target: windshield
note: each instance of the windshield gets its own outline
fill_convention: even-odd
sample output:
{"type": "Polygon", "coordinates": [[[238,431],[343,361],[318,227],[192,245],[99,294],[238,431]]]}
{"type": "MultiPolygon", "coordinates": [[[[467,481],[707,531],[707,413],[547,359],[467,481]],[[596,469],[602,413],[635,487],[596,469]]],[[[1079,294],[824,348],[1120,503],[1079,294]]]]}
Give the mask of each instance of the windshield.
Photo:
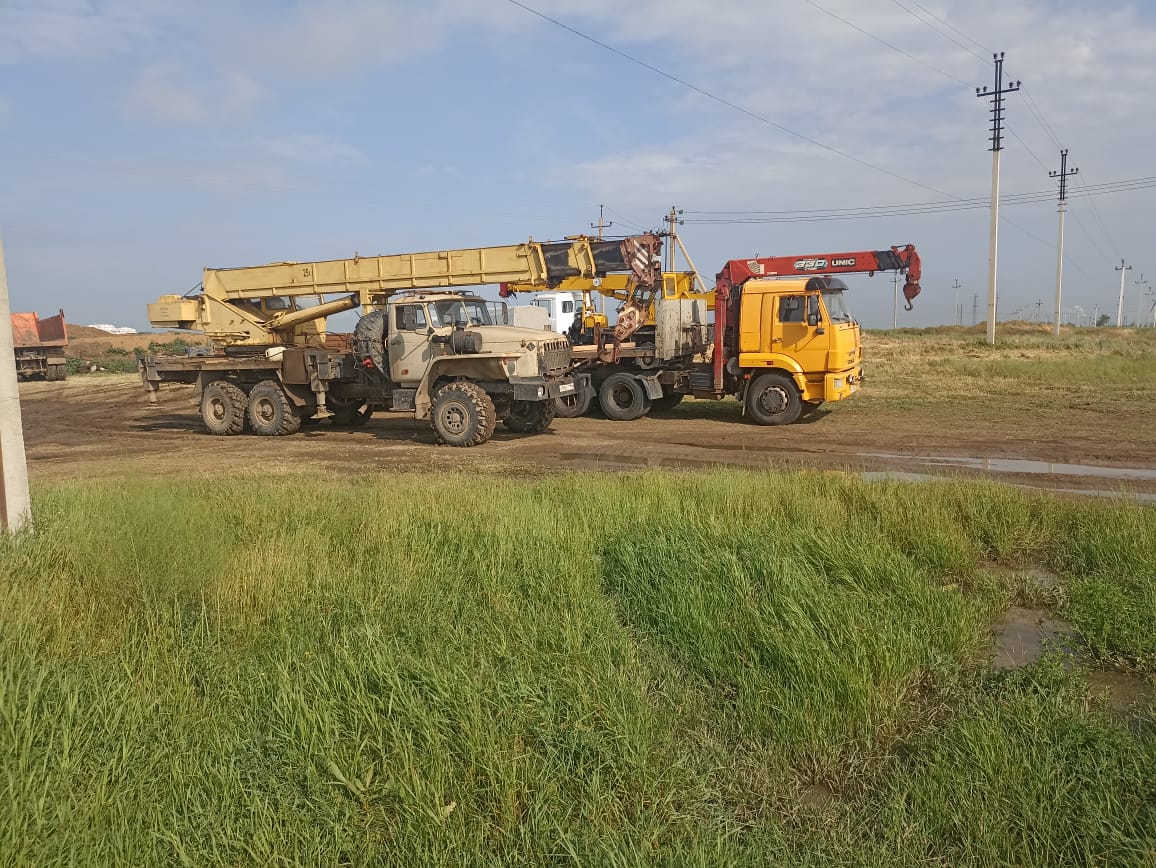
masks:
{"type": "Polygon", "coordinates": [[[853,322],[852,318],[844,298],[844,293],[842,289],[829,289],[822,292],[823,300],[829,316],[832,322],[853,322]]]}
{"type": "Polygon", "coordinates": [[[431,323],[434,327],[453,326],[459,321],[463,321],[468,325],[492,325],[493,322],[485,302],[480,299],[452,299],[431,303],[428,307],[431,323]]]}

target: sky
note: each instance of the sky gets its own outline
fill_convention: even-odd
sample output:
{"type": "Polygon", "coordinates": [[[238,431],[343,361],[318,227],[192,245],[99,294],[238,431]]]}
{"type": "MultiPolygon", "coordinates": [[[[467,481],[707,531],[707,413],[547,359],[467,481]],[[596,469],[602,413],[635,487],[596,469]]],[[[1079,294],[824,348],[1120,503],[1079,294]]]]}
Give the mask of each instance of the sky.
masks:
{"type": "MultiPolygon", "coordinates": [[[[993,85],[992,51],[1004,51],[1006,80],[1023,84],[1007,97],[999,245],[999,318],[1050,319],[1055,289],[1057,238],[1056,181],[1062,146],[1079,173],[1070,180],[1064,263],[1064,317],[1115,312],[1124,258],[1127,320],[1156,299],[1152,188],[1156,183],[1156,2],[1149,0],[528,0],[249,0],[0,0],[0,223],[13,310],[66,311],[70,323],[104,322],[146,328],[145,305],[161,294],[184,293],[199,284],[202,268],[518,243],[589,232],[603,205],[612,235],[659,228],[672,205],[684,210],[680,234],[700,271],[711,277],[732,257],[833,253],[914,243],[924,260],[923,293],[899,326],[950,323],[962,304],[965,325],[986,315],[991,190],[990,105],[974,89],[993,85]]],[[[894,313],[890,275],[850,277],[852,309],[867,327],[889,327],[894,313]]]]}

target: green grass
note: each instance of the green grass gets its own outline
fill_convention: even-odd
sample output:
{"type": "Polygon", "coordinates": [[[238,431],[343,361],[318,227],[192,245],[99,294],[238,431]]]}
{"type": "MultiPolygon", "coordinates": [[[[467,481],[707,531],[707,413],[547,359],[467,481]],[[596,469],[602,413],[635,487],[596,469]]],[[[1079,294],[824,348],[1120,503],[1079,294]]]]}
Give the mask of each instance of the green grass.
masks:
{"type": "Polygon", "coordinates": [[[378,477],[356,484],[305,479],[54,485],[36,491],[37,534],[0,544],[0,864],[668,864],[1147,864],[1156,849],[1156,728],[1151,701],[1121,717],[1090,693],[1085,665],[1049,661],[1000,677],[987,671],[991,620],[1025,593],[1020,568],[1043,565],[1063,578],[1054,598],[1088,641],[1088,655],[1154,676],[1151,613],[1156,611],[1156,510],[1118,502],[1071,502],[986,484],[875,485],[838,475],[719,473],[690,475],[562,476],[532,482],[460,477],[378,477]]]}

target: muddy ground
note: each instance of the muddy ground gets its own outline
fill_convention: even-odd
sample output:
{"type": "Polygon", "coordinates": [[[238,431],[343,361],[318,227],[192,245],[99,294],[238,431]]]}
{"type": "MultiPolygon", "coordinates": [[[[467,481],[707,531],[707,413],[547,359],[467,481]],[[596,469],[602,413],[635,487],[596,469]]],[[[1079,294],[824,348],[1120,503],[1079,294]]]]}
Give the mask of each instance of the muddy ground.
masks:
{"type": "Polygon", "coordinates": [[[670,413],[625,424],[598,418],[559,419],[544,436],[517,436],[502,430],[483,448],[457,449],[435,446],[430,428],[403,415],[381,414],[359,429],[339,429],[322,422],[288,438],[213,437],[202,430],[190,386],[164,386],[159,407],[150,408],[136,375],[75,376],[64,383],[25,383],[21,392],[27,449],[33,480],[173,474],[215,475],[238,469],[274,474],[312,468],[325,473],[359,475],[428,470],[537,475],[568,469],[693,469],[720,466],[854,471],[883,477],[917,478],[921,475],[991,476],[1020,484],[1061,489],[1135,491],[1156,499],[1156,426],[1150,408],[1114,413],[1068,406],[1043,406],[999,420],[990,407],[929,403],[909,407],[864,393],[792,426],[764,428],[743,420],[736,402],[687,402],[670,413]]]}

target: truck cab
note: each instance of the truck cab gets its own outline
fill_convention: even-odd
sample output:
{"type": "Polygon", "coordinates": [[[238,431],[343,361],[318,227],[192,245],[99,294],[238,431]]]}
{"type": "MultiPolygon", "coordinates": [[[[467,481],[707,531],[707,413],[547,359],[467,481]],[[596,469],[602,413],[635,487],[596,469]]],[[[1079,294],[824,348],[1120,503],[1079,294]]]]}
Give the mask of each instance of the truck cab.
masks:
{"type": "Polygon", "coordinates": [[[562,334],[495,323],[491,306],[483,299],[468,293],[441,291],[411,291],[392,296],[383,309],[369,313],[358,322],[354,335],[354,354],[364,376],[374,388],[363,394],[372,409],[413,411],[418,419],[431,419],[442,441],[454,445],[475,445],[457,440],[488,439],[497,420],[502,420],[511,431],[535,433],[546,429],[554,417],[554,400],[585,391],[588,378],[571,374],[570,344],[562,334]]]}
{"type": "Polygon", "coordinates": [[[547,310],[549,326],[555,333],[568,334],[576,321],[580,321],[582,313],[582,293],[569,291],[549,291],[536,293],[531,301],[531,305],[547,310]]]}
{"type": "MultiPolygon", "coordinates": [[[[780,390],[769,403],[753,393],[765,372],[787,377],[793,382],[803,405],[817,406],[824,401],[835,401],[854,395],[862,378],[860,328],[851,315],[845,300],[846,285],[839,278],[815,277],[810,279],[774,278],[748,280],[742,287],[739,315],[738,365],[747,381],[747,409],[761,422],[763,416],[773,416],[783,394],[780,390]]],[[[783,401],[782,411],[790,414],[789,401],[783,401]]]]}

